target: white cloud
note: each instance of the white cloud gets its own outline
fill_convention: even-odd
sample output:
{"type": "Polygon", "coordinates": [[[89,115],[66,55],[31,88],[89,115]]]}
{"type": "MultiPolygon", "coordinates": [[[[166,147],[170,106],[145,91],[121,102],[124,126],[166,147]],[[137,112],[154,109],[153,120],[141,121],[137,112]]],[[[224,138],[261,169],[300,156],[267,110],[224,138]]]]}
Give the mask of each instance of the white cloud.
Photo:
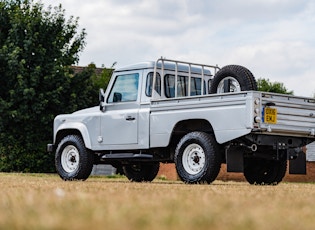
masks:
{"type": "MultiPolygon", "coordinates": [[[[214,0],[210,1],[198,0],[101,0],[86,1],[80,0],[60,0],[67,14],[80,17],[79,23],[82,28],[86,28],[87,34],[87,46],[81,55],[80,64],[86,65],[94,61],[99,67],[102,63],[109,67],[116,60],[120,66],[146,60],[153,60],[161,56],[165,56],[169,58],[188,60],[210,64],[218,64],[222,66],[229,64],[240,64],[246,66],[258,77],[268,78],[272,81],[282,82],[290,90],[294,90],[296,95],[313,96],[315,89],[315,81],[311,79],[315,76],[315,68],[313,62],[315,55],[315,2],[310,0],[258,0],[254,1],[242,0],[237,1],[229,0],[214,0]]],[[[46,5],[56,5],[57,1],[49,0],[41,0],[46,5]]]]}

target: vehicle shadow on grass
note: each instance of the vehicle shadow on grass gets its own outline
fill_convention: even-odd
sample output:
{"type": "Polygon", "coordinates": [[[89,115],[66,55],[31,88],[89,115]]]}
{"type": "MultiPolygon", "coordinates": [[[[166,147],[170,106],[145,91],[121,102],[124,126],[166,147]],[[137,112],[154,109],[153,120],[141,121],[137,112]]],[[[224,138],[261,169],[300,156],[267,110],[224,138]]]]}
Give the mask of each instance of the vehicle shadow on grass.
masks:
{"type": "Polygon", "coordinates": [[[119,183],[124,184],[128,183],[133,184],[142,184],[163,185],[183,185],[204,186],[204,185],[211,186],[242,186],[247,185],[245,186],[251,185],[246,182],[242,181],[226,181],[216,180],[210,184],[204,183],[191,184],[183,182],[180,180],[169,180],[162,178],[157,178],[155,179],[151,182],[138,182],[130,181],[124,176],[117,176],[119,177],[113,176],[92,176],[84,182],[93,182],[112,183],[119,183]]]}

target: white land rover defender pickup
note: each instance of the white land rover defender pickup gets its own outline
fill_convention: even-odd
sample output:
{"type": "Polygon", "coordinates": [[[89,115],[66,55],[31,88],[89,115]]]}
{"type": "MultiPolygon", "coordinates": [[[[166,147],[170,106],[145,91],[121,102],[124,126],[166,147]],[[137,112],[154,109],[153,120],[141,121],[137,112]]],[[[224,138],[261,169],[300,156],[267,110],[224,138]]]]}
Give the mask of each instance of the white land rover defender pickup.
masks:
{"type": "Polygon", "coordinates": [[[106,91],[100,90],[100,105],[65,115],[59,115],[54,119],[53,144],[47,144],[48,151],[55,152],[55,163],[57,172],[63,180],[84,180],[88,178],[94,164],[110,164],[116,167],[121,167],[129,180],[138,182],[145,181],[152,181],[158,173],[160,162],[175,162],[177,172],[181,180],[187,183],[211,183],[216,179],[222,163],[227,164],[227,172],[243,172],[249,184],[278,184],[284,177],[289,160],[289,173],[306,174],[305,145],[315,140],[315,99],[257,91],[256,79],[248,69],[237,65],[230,65],[220,68],[214,66],[171,60],[161,58],[154,62],[145,62],[120,68],[115,70],[106,91]]]}

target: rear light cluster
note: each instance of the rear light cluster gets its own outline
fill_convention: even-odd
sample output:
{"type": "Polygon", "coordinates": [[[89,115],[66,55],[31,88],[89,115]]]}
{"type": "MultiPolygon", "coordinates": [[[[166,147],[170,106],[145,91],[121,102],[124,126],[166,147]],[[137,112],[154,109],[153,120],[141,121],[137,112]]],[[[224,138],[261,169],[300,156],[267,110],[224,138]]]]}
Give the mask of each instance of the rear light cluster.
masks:
{"type": "Polygon", "coordinates": [[[260,114],[261,116],[260,107],[260,100],[259,98],[255,98],[254,103],[254,122],[256,123],[260,123],[262,120],[260,114]]]}

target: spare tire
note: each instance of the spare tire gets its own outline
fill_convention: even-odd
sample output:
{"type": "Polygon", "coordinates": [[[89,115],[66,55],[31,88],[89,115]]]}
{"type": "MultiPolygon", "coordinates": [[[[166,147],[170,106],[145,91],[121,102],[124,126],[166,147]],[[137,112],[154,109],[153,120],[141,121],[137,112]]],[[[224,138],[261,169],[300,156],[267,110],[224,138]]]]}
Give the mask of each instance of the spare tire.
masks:
{"type": "Polygon", "coordinates": [[[229,65],[225,66],[217,72],[213,79],[211,83],[210,92],[211,94],[216,93],[220,93],[237,92],[244,91],[257,90],[257,84],[255,78],[251,72],[246,68],[242,66],[236,65],[229,65]]]}

